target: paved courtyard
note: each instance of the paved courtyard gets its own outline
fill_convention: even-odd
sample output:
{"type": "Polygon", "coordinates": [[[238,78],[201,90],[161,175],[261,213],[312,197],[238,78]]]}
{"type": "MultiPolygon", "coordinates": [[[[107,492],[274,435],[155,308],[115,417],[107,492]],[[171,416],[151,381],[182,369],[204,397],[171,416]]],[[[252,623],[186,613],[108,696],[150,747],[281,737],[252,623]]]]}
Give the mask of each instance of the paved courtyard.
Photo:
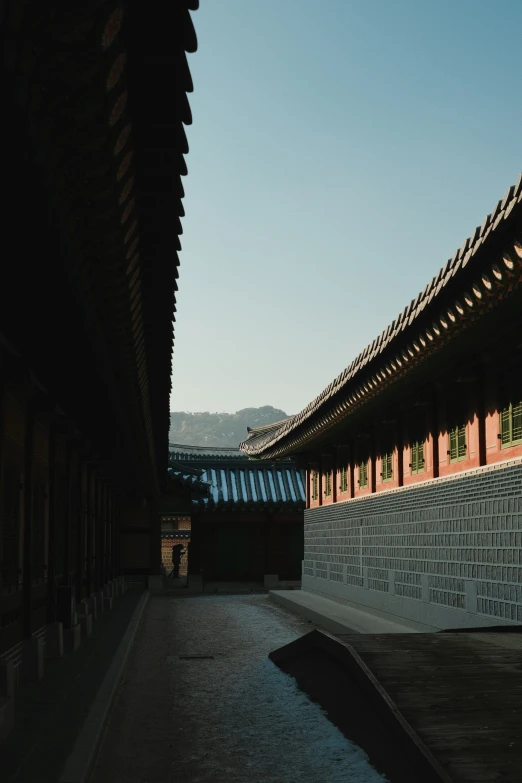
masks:
{"type": "Polygon", "coordinates": [[[293,679],[279,670],[267,657],[269,652],[300,637],[312,628],[308,623],[272,603],[267,595],[175,597],[153,597],[146,610],[89,783],[261,783],[375,783],[385,779],[373,769],[363,751],[346,739],[317,705],[297,688],[293,679]]]}

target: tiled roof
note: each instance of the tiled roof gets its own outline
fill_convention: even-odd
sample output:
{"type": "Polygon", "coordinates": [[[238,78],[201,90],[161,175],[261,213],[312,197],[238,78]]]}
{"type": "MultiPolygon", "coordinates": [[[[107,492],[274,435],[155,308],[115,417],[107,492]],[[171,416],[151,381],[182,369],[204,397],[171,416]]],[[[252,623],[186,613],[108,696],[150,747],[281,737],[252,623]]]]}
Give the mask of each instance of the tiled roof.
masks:
{"type": "Polygon", "coordinates": [[[248,457],[241,452],[238,447],[234,449],[230,448],[203,447],[199,446],[192,446],[181,444],[175,444],[171,443],[169,447],[171,460],[192,460],[211,459],[215,458],[222,459],[233,459],[248,460],[248,457]]]}
{"type": "Polygon", "coordinates": [[[283,424],[285,424],[294,417],[290,416],[280,421],[258,427],[253,428],[249,427],[247,428],[248,434],[249,439],[256,436],[267,433],[272,432],[281,428],[283,424]]]}
{"type": "Polygon", "coordinates": [[[284,422],[275,430],[257,431],[239,446],[242,451],[251,457],[278,458],[301,449],[333,425],[346,418],[445,345],[478,318],[497,305],[515,289],[522,278],[522,173],[516,184],[508,189],[504,197],[424,289],[376,339],[317,397],[302,411],[284,422]]]}
{"type": "Polygon", "coordinates": [[[169,472],[175,479],[199,491],[199,497],[193,498],[193,505],[210,510],[215,509],[227,509],[233,511],[249,510],[253,511],[265,509],[277,511],[304,510],[306,500],[305,479],[305,472],[298,468],[292,460],[286,460],[278,463],[251,461],[240,455],[235,460],[229,456],[215,456],[203,455],[197,460],[194,454],[189,453],[184,460],[178,451],[176,462],[171,461],[169,472]],[[183,464],[190,461],[190,467],[183,464]]]}
{"type": "Polygon", "coordinates": [[[256,510],[262,508],[270,508],[284,510],[295,510],[304,509],[306,498],[304,472],[298,469],[295,465],[279,464],[264,465],[248,463],[243,467],[217,463],[213,466],[206,467],[202,475],[202,480],[210,484],[210,492],[209,497],[196,502],[209,508],[231,508],[256,510]]]}
{"type": "Polygon", "coordinates": [[[196,469],[191,465],[184,464],[173,460],[170,460],[168,470],[169,482],[174,485],[191,487],[194,490],[200,492],[208,491],[208,485],[203,481],[202,476],[203,471],[200,469],[196,469]]]}

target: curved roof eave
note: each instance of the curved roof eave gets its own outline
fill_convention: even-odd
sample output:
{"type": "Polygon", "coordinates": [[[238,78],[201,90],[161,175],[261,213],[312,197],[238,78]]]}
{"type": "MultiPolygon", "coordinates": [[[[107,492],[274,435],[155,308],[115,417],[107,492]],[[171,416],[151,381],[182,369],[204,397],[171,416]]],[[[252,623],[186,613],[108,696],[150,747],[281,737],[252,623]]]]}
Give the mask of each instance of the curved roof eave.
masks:
{"type": "Polygon", "coordinates": [[[494,209],[424,289],[374,341],[366,347],[336,379],[302,411],[284,422],[276,429],[259,433],[240,444],[240,450],[251,457],[274,459],[296,452],[334,424],[344,419],[382,391],[393,381],[430,356],[481,314],[494,306],[512,290],[514,280],[522,278],[522,243],[516,235],[522,215],[522,173],[515,185],[510,187],[494,209]]]}

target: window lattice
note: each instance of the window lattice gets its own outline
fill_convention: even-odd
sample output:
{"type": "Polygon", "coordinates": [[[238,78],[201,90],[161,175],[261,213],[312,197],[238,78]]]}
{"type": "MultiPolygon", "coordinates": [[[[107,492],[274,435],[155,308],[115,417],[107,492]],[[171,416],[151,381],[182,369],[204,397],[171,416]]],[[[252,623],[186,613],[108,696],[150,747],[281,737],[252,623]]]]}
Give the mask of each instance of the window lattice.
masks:
{"type": "Polygon", "coordinates": [[[511,403],[500,412],[500,432],[501,446],[504,447],[522,443],[522,401],[515,404],[511,403]]]}
{"type": "Polygon", "coordinates": [[[465,424],[457,426],[450,430],[449,435],[449,445],[450,461],[454,462],[462,460],[466,458],[467,447],[466,442],[466,426],[465,424]]]}
{"type": "Polygon", "coordinates": [[[342,466],[344,467],[341,467],[340,476],[340,491],[345,493],[348,489],[348,470],[346,466],[342,466]]]}
{"type": "Polygon", "coordinates": [[[411,444],[411,461],[410,465],[412,474],[416,474],[424,472],[425,467],[424,450],[424,441],[418,441],[411,444]]]}
{"type": "Polygon", "coordinates": [[[325,473],[325,496],[331,496],[332,492],[332,480],[331,471],[329,471],[325,473]]]}
{"type": "Polygon", "coordinates": [[[312,475],[312,498],[314,501],[318,499],[319,489],[319,481],[318,472],[313,470],[312,475]]]}
{"type": "Polygon", "coordinates": [[[392,452],[382,455],[382,478],[383,482],[391,481],[393,477],[392,458],[392,452]]]}
{"type": "Polygon", "coordinates": [[[368,465],[367,461],[362,461],[364,462],[359,463],[359,488],[362,489],[368,487],[368,465]]]}

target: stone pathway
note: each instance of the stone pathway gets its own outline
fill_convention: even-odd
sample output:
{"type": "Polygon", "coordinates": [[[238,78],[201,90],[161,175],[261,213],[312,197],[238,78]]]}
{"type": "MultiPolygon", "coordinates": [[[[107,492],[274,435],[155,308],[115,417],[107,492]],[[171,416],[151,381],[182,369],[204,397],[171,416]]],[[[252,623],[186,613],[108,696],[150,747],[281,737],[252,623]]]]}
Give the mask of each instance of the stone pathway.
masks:
{"type": "Polygon", "coordinates": [[[279,670],[267,657],[269,652],[305,634],[313,626],[272,603],[266,595],[206,596],[181,599],[157,596],[149,602],[89,783],[274,783],[376,783],[385,779],[372,768],[364,752],[346,739],[317,706],[298,690],[293,679],[279,670]]]}

